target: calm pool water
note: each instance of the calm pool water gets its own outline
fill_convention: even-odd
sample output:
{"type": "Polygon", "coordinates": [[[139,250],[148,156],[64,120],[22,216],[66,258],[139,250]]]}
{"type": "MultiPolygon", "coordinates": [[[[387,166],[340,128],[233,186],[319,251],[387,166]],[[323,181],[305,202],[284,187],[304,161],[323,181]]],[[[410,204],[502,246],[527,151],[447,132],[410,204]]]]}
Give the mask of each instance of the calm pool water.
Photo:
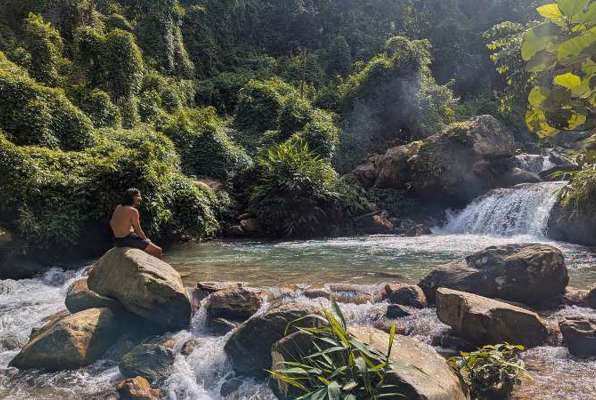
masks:
{"type": "Polygon", "coordinates": [[[393,235],[380,235],[319,240],[274,242],[252,240],[216,241],[201,243],[189,243],[170,249],[165,259],[181,272],[187,284],[192,285],[195,281],[228,280],[244,281],[256,286],[275,286],[291,284],[307,284],[318,285],[343,282],[368,284],[394,280],[416,282],[427,274],[432,268],[450,261],[457,260],[492,245],[539,242],[551,244],[561,249],[564,253],[571,278],[571,286],[586,288],[596,286],[596,250],[588,248],[526,236],[505,237],[465,234],[435,234],[419,237],[401,237],[393,235]]]}

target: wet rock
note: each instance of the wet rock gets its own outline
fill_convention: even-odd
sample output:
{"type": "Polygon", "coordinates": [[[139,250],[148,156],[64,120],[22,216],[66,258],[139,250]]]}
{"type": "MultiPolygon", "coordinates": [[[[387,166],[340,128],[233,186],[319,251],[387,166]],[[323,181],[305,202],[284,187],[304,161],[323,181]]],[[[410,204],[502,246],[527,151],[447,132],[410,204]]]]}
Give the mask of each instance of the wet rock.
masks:
{"type": "Polygon", "coordinates": [[[61,310],[44,318],[42,321],[43,325],[36,327],[32,328],[29,340],[32,340],[40,334],[44,332],[61,320],[70,315],[70,313],[66,310],[61,310]]]}
{"type": "Polygon", "coordinates": [[[229,332],[233,330],[239,326],[239,322],[230,321],[224,318],[216,318],[208,321],[208,326],[211,332],[216,335],[224,335],[229,332]]]}
{"type": "Polygon", "coordinates": [[[220,394],[223,398],[224,397],[228,396],[235,392],[237,392],[240,387],[243,383],[241,379],[237,378],[232,378],[230,379],[225,381],[222,385],[220,389],[220,394]]]}
{"type": "Polygon", "coordinates": [[[119,400],[156,400],[160,399],[160,391],[157,389],[152,389],[149,383],[145,378],[139,376],[133,378],[127,379],[120,382],[116,387],[119,396],[119,400]]]}
{"type": "Polygon", "coordinates": [[[411,315],[412,314],[403,307],[397,304],[390,304],[387,308],[385,316],[390,319],[394,319],[399,318],[406,317],[411,315]]]}
{"type": "Polygon", "coordinates": [[[433,336],[431,340],[431,345],[444,348],[451,349],[461,352],[469,352],[473,351],[478,347],[466,340],[455,335],[447,333],[441,335],[433,336]]]}
{"type": "Polygon", "coordinates": [[[120,334],[122,329],[113,312],[107,308],[95,308],[86,310],[64,317],[57,321],[49,322],[49,326],[38,331],[10,363],[9,365],[20,369],[40,369],[53,371],[79,368],[91,364],[101,357],[104,353],[116,340],[120,334]]]}
{"type": "Polygon", "coordinates": [[[510,170],[502,177],[500,181],[503,187],[511,187],[519,184],[528,183],[537,183],[543,181],[538,174],[528,171],[526,171],[516,167],[510,170]]]}
{"type": "Polygon", "coordinates": [[[187,356],[191,354],[200,344],[199,340],[195,338],[192,338],[188,340],[182,345],[180,352],[182,355],[187,356]]]}
{"type": "Polygon", "coordinates": [[[116,311],[120,310],[121,308],[120,304],[114,299],[99,295],[88,288],[87,282],[87,278],[81,278],[76,280],[75,280],[68,290],[65,301],[65,304],[68,310],[72,313],[76,313],[76,312],[91,308],[97,308],[106,307],[116,311]]]}
{"type": "Polygon", "coordinates": [[[596,319],[585,318],[581,317],[569,317],[560,322],[559,325],[564,340],[568,348],[570,353],[578,357],[586,358],[589,357],[596,356],[596,319]]]}
{"type": "MultiPolygon", "coordinates": [[[[402,336],[397,336],[390,357],[393,362],[393,368],[386,377],[386,385],[396,385],[391,391],[400,395],[409,400],[463,400],[467,399],[460,386],[459,381],[444,359],[429,346],[413,338],[402,336]]],[[[289,336],[283,338],[273,345],[272,350],[273,369],[280,368],[283,362],[299,360],[313,351],[312,336],[297,332],[289,336]]],[[[387,347],[389,340],[389,335],[376,329],[367,327],[351,327],[349,333],[361,341],[372,346],[383,353],[387,353],[387,347]]],[[[272,380],[272,387],[275,393],[282,399],[289,399],[296,398],[297,393],[281,381],[272,380]]]]}
{"type": "Polygon", "coordinates": [[[392,327],[395,325],[396,333],[400,335],[408,336],[412,334],[414,327],[408,324],[400,323],[399,320],[382,315],[378,318],[373,320],[373,328],[377,329],[387,333],[391,332],[392,327]]]}
{"type": "Polygon", "coordinates": [[[559,299],[568,283],[569,279],[563,256],[560,250],[552,246],[541,244],[515,244],[511,245],[489,247],[466,258],[466,262],[453,262],[432,271],[419,283],[429,301],[434,301],[435,293],[438,288],[442,287],[465,291],[492,298],[499,298],[532,305],[547,303],[559,299]]]}
{"type": "Polygon", "coordinates": [[[571,287],[567,287],[563,296],[562,297],[562,303],[569,306],[578,306],[583,307],[588,306],[588,299],[589,291],[587,290],[579,289],[571,287]]]}
{"type": "Polygon", "coordinates": [[[451,327],[457,335],[477,345],[495,344],[505,342],[532,347],[543,344],[548,338],[548,330],[546,325],[536,313],[510,304],[480,296],[475,294],[441,288],[436,293],[437,314],[440,320],[451,327]]]}
{"type": "Polygon", "coordinates": [[[390,303],[414,307],[417,308],[423,308],[427,306],[426,296],[420,287],[416,285],[400,285],[396,287],[387,286],[386,289],[388,299],[390,303]]]}
{"type": "Polygon", "coordinates": [[[211,282],[205,281],[207,282],[197,282],[197,297],[201,300],[207,297],[211,294],[225,289],[239,288],[245,286],[246,284],[245,282],[231,281],[215,281],[211,282]]]}
{"type": "Polygon", "coordinates": [[[188,326],[190,322],[192,307],[179,274],[170,265],[148,254],[141,250],[129,248],[113,248],[100,258],[89,273],[88,282],[89,289],[101,295],[117,299],[127,311],[160,325],[166,329],[182,329],[188,326]]]}
{"type": "Polygon", "coordinates": [[[365,234],[388,234],[394,232],[394,226],[386,212],[375,212],[360,217],[355,220],[355,227],[358,232],[365,234]]]}
{"type": "Polygon", "coordinates": [[[331,293],[331,297],[339,303],[365,304],[378,302],[382,300],[378,292],[373,287],[365,285],[347,284],[328,284],[328,289],[331,293]]]}
{"type": "Polygon", "coordinates": [[[166,378],[170,375],[172,366],[175,360],[175,356],[171,349],[161,345],[148,343],[150,344],[141,344],[135,347],[128,353],[123,356],[119,364],[119,368],[122,375],[129,378],[139,376],[146,378],[149,382],[157,382],[166,378]]]}
{"type": "Polygon", "coordinates": [[[593,288],[586,296],[584,300],[587,306],[596,309],[596,288],[593,288]]]}
{"type": "MultiPolygon", "coordinates": [[[[271,368],[271,346],[280,339],[296,330],[291,327],[292,322],[318,312],[318,308],[310,304],[292,303],[286,303],[274,306],[262,314],[256,315],[243,323],[233,332],[224,347],[225,352],[230,360],[235,371],[239,374],[258,377],[266,377],[266,369],[271,368]]],[[[317,325],[321,322],[315,319],[305,318],[300,321],[300,326],[312,326],[317,325]]]]}
{"type": "Polygon", "coordinates": [[[303,295],[308,298],[311,299],[321,298],[330,299],[331,295],[331,291],[325,288],[311,288],[304,290],[303,295]]]}
{"type": "Polygon", "coordinates": [[[596,214],[588,210],[584,210],[565,204],[559,199],[553,207],[549,216],[547,234],[549,238],[556,240],[569,242],[587,246],[596,246],[596,214]]]}
{"type": "Polygon", "coordinates": [[[247,218],[249,219],[244,219],[240,220],[240,228],[241,226],[243,232],[250,234],[253,234],[258,232],[258,224],[256,218],[247,218]]]}
{"type": "Polygon", "coordinates": [[[206,306],[208,319],[222,318],[241,322],[249,318],[259,310],[266,296],[266,292],[259,289],[242,287],[240,288],[233,288],[220,290],[210,295],[206,306]]]}

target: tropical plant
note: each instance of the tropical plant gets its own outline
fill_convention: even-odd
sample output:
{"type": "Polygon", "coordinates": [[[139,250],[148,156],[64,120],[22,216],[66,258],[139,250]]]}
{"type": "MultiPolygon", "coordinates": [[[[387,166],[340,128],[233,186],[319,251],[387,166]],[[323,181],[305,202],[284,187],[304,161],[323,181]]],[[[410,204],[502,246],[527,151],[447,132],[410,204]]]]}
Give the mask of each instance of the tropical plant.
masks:
{"type": "Polygon", "coordinates": [[[454,369],[461,379],[469,388],[474,399],[481,400],[494,400],[510,398],[514,386],[519,383],[520,376],[526,373],[524,363],[519,354],[525,349],[521,345],[501,344],[484,346],[476,351],[468,353],[462,352],[460,356],[452,357],[449,361],[450,366],[454,369]]]}
{"type": "Polygon", "coordinates": [[[292,322],[291,326],[312,339],[312,350],[297,360],[283,361],[277,365],[275,369],[269,372],[273,378],[297,390],[299,394],[296,400],[371,400],[401,397],[398,393],[390,393],[396,387],[386,383],[386,375],[392,369],[391,354],[396,334],[395,325],[391,326],[387,351],[383,353],[375,348],[355,338],[349,331],[346,319],[337,303],[333,299],[331,302],[332,310],[322,308],[322,315],[311,315],[292,322]],[[314,318],[322,321],[321,327],[302,327],[298,325],[301,320],[314,318]]]}
{"type": "Polygon", "coordinates": [[[521,49],[521,53],[529,72],[536,74],[535,82],[528,96],[528,111],[526,115],[526,122],[529,128],[542,136],[548,136],[560,131],[564,131],[593,128],[595,124],[596,90],[596,64],[594,57],[596,50],[596,0],[557,0],[537,8],[538,13],[545,18],[543,22],[531,28],[525,33],[521,49]]]}

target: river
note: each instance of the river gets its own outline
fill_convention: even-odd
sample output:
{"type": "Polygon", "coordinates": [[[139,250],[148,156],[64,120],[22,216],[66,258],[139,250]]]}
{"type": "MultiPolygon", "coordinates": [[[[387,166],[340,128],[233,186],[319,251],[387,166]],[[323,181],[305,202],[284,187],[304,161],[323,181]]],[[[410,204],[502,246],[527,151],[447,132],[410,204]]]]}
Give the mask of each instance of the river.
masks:
{"type": "MultiPolygon", "coordinates": [[[[170,250],[166,258],[182,275],[189,287],[199,281],[222,280],[240,280],[255,286],[269,287],[295,284],[321,286],[327,283],[345,282],[363,284],[373,284],[394,280],[416,282],[435,266],[464,257],[487,246],[511,243],[540,242],[551,244],[563,250],[573,286],[585,288],[596,286],[596,255],[592,249],[547,240],[545,229],[552,198],[560,188],[561,183],[532,185],[494,191],[478,199],[463,211],[451,215],[446,226],[435,228],[432,235],[411,238],[383,235],[300,241],[273,242],[253,240],[219,241],[181,245],[170,250]]],[[[0,398],[15,400],[36,399],[40,400],[103,399],[120,378],[116,363],[107,357],[91,366],[75,371],[52,373],[29,372],[21,373],[6,368],[9,361],[26,341],[32,328],[41,324],[44,318],[64,308],[64,296],[71,281],[79,275],[81,271],[63,271],[56,268],[37,278],[17,281],[0,281],[0,398]]],[[[231,370],[223,350],[226,337],[214,337],[205,330],[205,315],[201,311],[194,317],[192,329],[177,333],[175,337],[178,348],[190,337],[199,339],[199,346],[188,356],[177,355],[174,373],[161,387],[167,398],[173,400],[223,400],[218,391],[231,370]]],[[[516,399],[548,400],[587,400],[596,399],[596,362],[571,358],[565,347],[539,347],[525,353],[532,380],[526,381],[516,393],[516,399]]],[[[434,309],[413,310],[413,315],[400,321],[422,340],[429,342],[432,335],[447,328],[437,320],[434,309]]],[[[238,392],[225,398],[240,400],[273,400],[274,396],[265,385],[246,379],[238,392]]],[[[373,310],[383,304],[341,305],[352,323],[367,324],[373,310]]],[[[595,310],[566,307],[550,318],[576,314],[596,316],[595,310]]],[[[299,301],[312,302],[304,297],[299,301]]]]}

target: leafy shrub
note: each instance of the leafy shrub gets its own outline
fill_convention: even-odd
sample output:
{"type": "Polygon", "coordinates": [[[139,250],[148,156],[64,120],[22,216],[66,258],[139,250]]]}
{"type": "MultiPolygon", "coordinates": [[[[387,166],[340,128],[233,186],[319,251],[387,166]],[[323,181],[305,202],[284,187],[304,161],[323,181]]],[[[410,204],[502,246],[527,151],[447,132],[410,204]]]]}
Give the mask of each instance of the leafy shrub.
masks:
{"type": "Polygon", "coordinates": [[[283,107],[285,97],[296,92],[289,84],[277,79],[263,81],[255,80],[250,80],[240,91],[239,100],[235,115],[235,124],[237,128],[251,134],[259,134],[269,130],[273,130],[277,128],[279,115],[283,107]]]}
{"type": "Polygon", "coordinates": [[[297,95],[293,95],[285,99],[278,118],[278,124],[281,135],[286,137],[286,139],[292,134],[301,130],[311,119],[312,105],[306,100],[297,95]]]}
{"type": "Polygon", "coordinates": [[[396,398],[402,396],[393,392],[396,386],[385,384],[386,376],[392,368],[392,363],[390,358],[395,338],[395,325],[391,327],[387,349],[387,353],[383,353],[375,348],[360,341],[350,334],[346,320],[339,306],[332,300],[333,311],[323,308],[322,313],[324,317],[315,314],[304,318],[321,320],[322,327],[303,327],[297,326],[302,319],[291,323],[298,331],[312,338],[312,351],[304,350],[299,359],[283,362],[270,372],[271,377],[297,390],[296,400],[314,399],[331,400],[343,399],[348,400],[375,400],[387,397],[396,398]]]}
{"type": "Polygon", "coordinates": [[[125,189],[137,186],[143,193],[144,201],[141,207],[142,222],[146,231],[156,239],[187,237],[199,238],[213,235],[219,226],[216,219],[217,200],[211,192],[200,188],[179,172],[179,158],[171,141],[166,137],[148,129],[126,130],[103,129],[99,138],[99,144],[80,152],[67,152],[32,146],[16,146],[0,135],[0,183],[4,189],[0,195],[1,225],[11,228],[27,244],[32,255],[42,252],[47,257],[66,256],[77,251],[79,246],[85,246],[90,229],[106,222],[125,189]]]}
{"type": "Polygon", "coordinates": [[[563,205],[584,215],[592,215],[596,210],[596,171],[592,164],[585,169],[574,174],[570,185],[565,188],[562,195],[562,201],[563,205]]]}
{"type": "Polygon", "coordinates": [[[243,149],[232,141],[227,134],[227,129],[223,121],[218,117],[214,108],[206,108],[204,109],[187,110],[176,113],[166,126],[160,127],[175,143],[182,158],[183,169],[190,175],[210,177],[227,181],[237,173],[250,167],[252,162],[243,149]]]}
{"type": "Polygon", "coordinates": [[[31,13],[24,21],[23,31],[25,35],[25,42],[31,55],[30,73],[33,78],[50,86],[54,86],[58,83],[60,66],[64,62],[62,57],[63,43],[59,32],[48,23],[45,23],[42,16],[31,13]]]}
{"type": "Polygon", "coordinates": [[[255,215],[262,231],[267,234],[276,237],[292,236],[303,237],[326,235],[336,231],[349,217],[348,211],[352,206],[339,190],[338,178],[331,165],[310,151],[307,143],[297,135],[287,141],[271,146],[260,154],[257,161],[257,177],[250,194],[249,207],[255,215]]]}
{"type": "Polygon", "coordinates": [[[343,115],[343,127],[341,144],[335,163],[341,171],[349,171],[370,152],[378,151],[386,147],[388,141],[406,142],[412,139],[426,136],[435,132],[451,119],[454,100],[451,92],[447,87],[438,85],[432,76],[429,67],[431,61],[428,41],[413,41],[400,37],[391,39],[388,43],[386,52],[376,56],[360,70],[351,75],[341,87],[343,115]]]}
{"type": "Polygon", "coordinates": [[[335,124],[333,114],[316,108],[312,113],[310,119],[303,128],[299,135],[305,140],[309,147],[315,154],[324,159],[329,160],[334,156],[335,149],[339,142],[339,129],[335,124]]]}
{"type": "Polygon", "coordinates": [[[80,107],[91,119],[95,127],[99,128],[112,127],[120,127],[121,119],[120,111],[117,106],[113,104],[108,94],[100,89],[95,89],[88,93],[84,93],[82,99],[80,99],[80,107]]]}
{"type": "Polygon", "coordinates": [[[520,357],[520,353],[524,350],[524,346],[517,346],[506,344],[487,345],[474,352],[468,353],[461,353],[461,356],[450,358],[449,363],[469,389],[474,399],[485,400],[510,398],[515,385],[519,383],[520,375],[525,373],[524,363],[520,357]]]}
{"type": "Polygon", "coordinates": [[[34,144],[73,150],[81,149],[93,144],[92,123],[88,117],[68,100],[62,90],[49,88],[38,83],[28,76],[27,72],[8,61],[2,52],[0,55],[0,118],[0,128],[4,129],[10,140],[17,144],[24,145],[34,144]]]}

